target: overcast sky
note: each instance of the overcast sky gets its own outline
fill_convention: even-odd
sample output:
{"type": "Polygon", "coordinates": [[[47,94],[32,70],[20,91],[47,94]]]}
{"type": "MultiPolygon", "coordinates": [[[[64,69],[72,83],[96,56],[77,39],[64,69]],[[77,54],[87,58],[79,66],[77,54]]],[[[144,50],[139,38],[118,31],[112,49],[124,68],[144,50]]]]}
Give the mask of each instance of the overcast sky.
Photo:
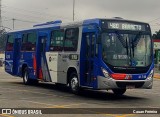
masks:
{"type": "MultiPolygon", "coordinates": [[[[150,23],[152,30],[152,32],[156,31],[160,29],[160,0],[74,0],[76,1],[75,6],[75,21],[77,21],[89,18],[104,18],[121,17],[127,19],[133,20],[142,21],[150,23]]],[[[16,19],[15,22],[15,29],[27,28],[32,26],[34,24],[50,21],[60,19],[64,22],[68,22],[72,21],[73,5],[73,0],[2,0],[2,16],[3,26],[13,29],[13,18],[16,19]]]]}

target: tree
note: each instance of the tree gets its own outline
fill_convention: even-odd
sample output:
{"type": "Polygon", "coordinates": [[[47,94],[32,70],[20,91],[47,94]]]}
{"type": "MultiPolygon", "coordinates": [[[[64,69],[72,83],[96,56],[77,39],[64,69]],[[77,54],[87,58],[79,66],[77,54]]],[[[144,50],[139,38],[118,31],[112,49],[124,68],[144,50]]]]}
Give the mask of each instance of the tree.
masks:
{"type": "Polygon", "coordinates": [[[160,39],[160,30],[158,31],[156,31],[154,35],[153,33],[153,37],[152,35],[153,39],[160,39]]]}
{"type": "Polygon", "coordinates": [[[5,37],[6,32],[5,29],[1,29],[3,30],[0,30],[0,52],[4,52],[5,48],[6,38],[5,39],[6,35],[5,37]]]}

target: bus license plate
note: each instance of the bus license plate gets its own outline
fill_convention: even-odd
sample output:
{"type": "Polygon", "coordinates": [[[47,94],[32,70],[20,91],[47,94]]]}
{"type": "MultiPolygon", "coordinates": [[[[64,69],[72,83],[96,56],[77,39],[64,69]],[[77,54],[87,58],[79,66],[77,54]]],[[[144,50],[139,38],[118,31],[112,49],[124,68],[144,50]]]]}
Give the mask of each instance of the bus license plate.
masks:
{"type": "Polygon", "coordinates": [[[129,89],[134,89],[136,87],[133,85],[127,85],[126,88],[129,89]]]}

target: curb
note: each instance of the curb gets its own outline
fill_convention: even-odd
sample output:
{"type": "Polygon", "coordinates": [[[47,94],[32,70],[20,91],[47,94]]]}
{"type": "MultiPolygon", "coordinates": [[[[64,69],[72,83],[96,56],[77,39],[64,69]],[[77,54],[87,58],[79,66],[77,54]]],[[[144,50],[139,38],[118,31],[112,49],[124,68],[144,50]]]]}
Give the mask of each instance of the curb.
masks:
{"type": "Polygon", "coordinates": [[[4,71],[4,67],[0,67],[0,69],[3,69],[4,71]]]}

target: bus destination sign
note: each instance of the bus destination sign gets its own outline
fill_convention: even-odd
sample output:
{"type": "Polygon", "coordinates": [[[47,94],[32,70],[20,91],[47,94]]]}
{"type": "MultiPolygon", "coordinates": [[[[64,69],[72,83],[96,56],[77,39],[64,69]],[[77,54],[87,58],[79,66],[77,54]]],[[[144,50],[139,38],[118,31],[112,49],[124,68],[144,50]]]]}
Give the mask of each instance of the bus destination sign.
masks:
{"type": "Polygon", "coordinates": [[[108,29],[113,29],[126,30],[139,31],[145,31],[145,25],[136,24],[132,23],[128,23],[116,22],[108,22],[108,29]]]}

